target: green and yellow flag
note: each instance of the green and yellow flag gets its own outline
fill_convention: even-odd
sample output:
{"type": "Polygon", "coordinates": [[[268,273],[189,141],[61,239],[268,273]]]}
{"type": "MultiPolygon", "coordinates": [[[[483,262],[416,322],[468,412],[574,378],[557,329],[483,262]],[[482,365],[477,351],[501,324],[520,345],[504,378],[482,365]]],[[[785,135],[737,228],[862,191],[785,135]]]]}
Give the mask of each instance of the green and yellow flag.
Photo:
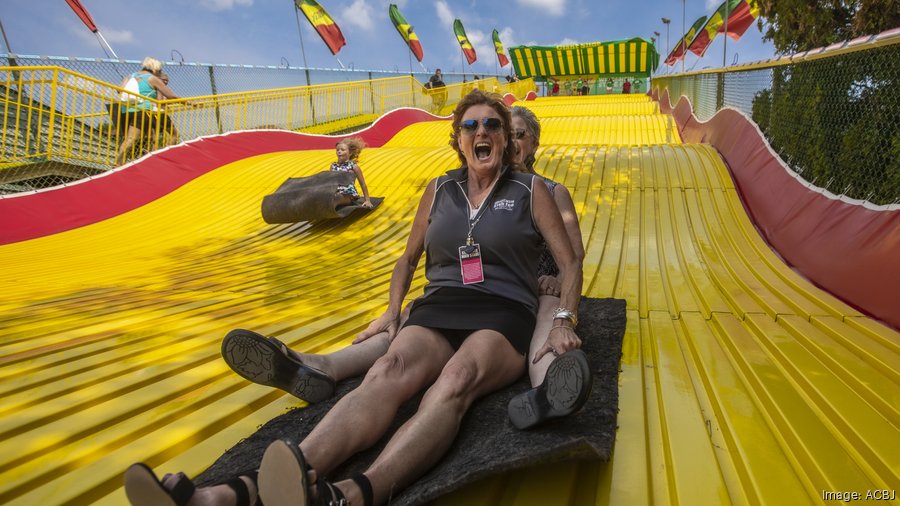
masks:
{"type": "Polygon", "coordinates": [[[423,48],[418,38],[417,34],[413,31],[413,27],[406,21],[395,4],[390,4],[389,9],[389,15],[393,24],[412,52],[418,61],[421,62],[424,56],[423,48]]]}
{"type": "Polygon", "coordinates": [[[678,43],[665,60],[664,63],[669,66],[673,65],[678,61],[684,58],[688,47],[692,47],[692,41],[699,37],[698,32],[701,32],[701,27],[707,19],[706,15],[698,18],[685,35],[680,39],[678,43]]]}
{"type": "Polygon", "coordinates": [[[724,27],[725,19],[745,0],[725,0],[707,22],[699,32],[694,40],[690,43],[689,50],[700,57],[704,56],[707,49],[718,34],[724,31],[724,27]]]}
{"type": "Polygon", "coordinates": [[[495,48],[498,58],[500,67],[504,67],[509,64],[509,60],[505,53],[504,48],[500,40],[498,31],[495,28],[492,33],[492,37],[495,48]]]}
{"type": "Polygon", "coordinates": [[[459,42],[466,59],[470,65],[478,59],[474,48],[469,41],[465,32],[463,25],[459,19],[455,19],[454,24],[454,32],[459,42]]]}
{"type": "Polygon", "coordinates": [[[294,0],[297,8],[301,10],[328,47],[335,56],[346,43],[343,34],[338,26],[327,12],[314,0],[294,0]]]}

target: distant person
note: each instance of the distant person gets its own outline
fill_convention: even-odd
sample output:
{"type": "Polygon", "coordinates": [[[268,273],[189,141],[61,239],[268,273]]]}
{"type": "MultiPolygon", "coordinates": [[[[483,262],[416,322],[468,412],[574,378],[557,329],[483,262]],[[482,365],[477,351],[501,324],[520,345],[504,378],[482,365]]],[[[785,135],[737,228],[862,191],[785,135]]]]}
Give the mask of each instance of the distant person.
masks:
{"type": "Polygon", "coordinates": [[[573,94],[572,89],[572,82],[569,80],[565,80],[563,84],[563,86],[565,90],[565,94],[566,96],[570,96],[573,94]]]}
{"type": "Polygon", "coordinates": [[[576,80],[575,85],[575,94],[578,95],[583,95],[584,79],[580,78],[576,80]]]}
{"type": "Polygon", "coordinates": [[[643,80],[639,79],[636,79],[633,84],[634,92],[637,93],[641,93],[642,84],[643,80]]]}
{"type": "Polygon", "coordinates": [[[556,79],[552,79],[553,84],[551,90],[551,96],[558,96],[559,94],[560,88],[559,81],[556,79]]]}
{"type": "Polygon", "coordinates": [[[120,86],[130,93],[123,93],[121,98],[125,102],[124,113],[122,117],[123,125],[126,129],[117,154],[117,164],[124,163],[128,152],[140,136],[142,131],[152,127],[150,112],[153,111],[154,105],[152,101],[147,99],[157,99],[161,94],[164,99],[180,99],[157,75],[162,71],[162,65],[160,61],[151,57],[147,57],[143,60],[141,70],[123,79],[120,86]]]}
{"type": "Polygon", "coordinates": [[[582,80],[579,81],[582,81],[580,87],[582,96],[586,96],[590,94],[589,93],[590,80],[586,79],[582,80]]]}
{"type": "Polygon", "coordinates": [[[607,79],[606,84],[606,93],[608,94],[612,94],[614,86],[614,81],[611,77],[607,79]]]}
{"type": "MultiPolygon", "coordinates": [[[[161,106],[156,130],[158,135],[163,135],[165,144],[169,146],[177,144],[179,140],[179,134],[170,116],[164,112],[163,113],[165,106],[161,106]]],[[[167,87],[169,83],[169,77],[167,73],[161,70],[157,76],[167,87]]]]}
{"type": "Polygon", "coordinates": [[[626,78],[622,86],[622,93],[625,94],[630,94],[631,88],[631,84],[627,78],[626,78]]]}
{"type": "Polygon", "coordinates": [[[439,112],[445,104],[447,99],[447,93],[445,89],[446,85],[442,78],[442,72],[440,68],[436,68],[434,74],[429,79],[425,86],[430,92],[435,110],[435,112],[439,112]]]}
{"type": "MultiPolygon", "coordinates": [[[[365,145],[361,139],[354,137],[340,140],[336,145],[336,149],[337,161],[332,163],[330,169],[332,171],[353,173],[356,180],[358,180],[363,193],[364,200],[361,206],[372,209],[373,205],[370,199],[368,189],[361,169],[358,163],[358,158],[365,145]]],[[[346,186],[338,186],[336,207],[350,205],[359,199],[359,194],[356,189],[354,182],[346,186]]]]}

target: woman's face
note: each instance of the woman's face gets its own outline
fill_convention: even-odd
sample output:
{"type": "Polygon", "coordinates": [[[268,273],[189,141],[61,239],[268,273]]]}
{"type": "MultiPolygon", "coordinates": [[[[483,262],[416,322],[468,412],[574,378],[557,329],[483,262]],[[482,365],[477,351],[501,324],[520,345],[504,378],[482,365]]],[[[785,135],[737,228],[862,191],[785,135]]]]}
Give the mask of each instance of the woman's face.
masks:
{"type": "Polygon", "coordinates": [[[349,158],[350,155],[348,146],[343,143],[338,143],[336,146],[336,154],[339,162],[346,162],[349,158]]]}
{"type": "Polygon", "coordinates": [[[471,107],[465,111],[460,122],[459,145],[468,166],[470,170],[481,171],[499,170],[502,165],[503,155],[507,145],[507,136],[501,117],[491,106],[480,104],[471,107]]]}
{"type": "Polygon", "coordinates": [[[525,121],[522,117],[513,115],[511,123],[513,132],[513,136],[516,140],[518,148],[516,155],[516,162],[522,165],[524,159],[530,155],[534,155],[538,145],[536,140],[528,129],[525,121]]]}

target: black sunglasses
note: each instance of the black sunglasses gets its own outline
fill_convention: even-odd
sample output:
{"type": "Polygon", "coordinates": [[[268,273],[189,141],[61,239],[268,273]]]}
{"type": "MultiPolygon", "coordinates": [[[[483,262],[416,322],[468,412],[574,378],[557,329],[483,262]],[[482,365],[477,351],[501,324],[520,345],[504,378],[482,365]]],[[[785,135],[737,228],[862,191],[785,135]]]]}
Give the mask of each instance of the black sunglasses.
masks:
{"type": "MultiPolygon", "coordinates": [[[[491,117],[486,117],[481,119],[480,123],[484,126],[484,130],[488,133],[495,133],[501,130],[503,124],[501,118],[491,117]]],[[[467,135],[474,135],[478,127],[479,121],[475,119],[460,121],[460,131],[467,135]]]]}
{"type": "Polygon", "coordinates": [[[527,130],[523,129],[514,129],[513,134],[514,139],[521,139],[527,135],[528,134],[527,130]]]}

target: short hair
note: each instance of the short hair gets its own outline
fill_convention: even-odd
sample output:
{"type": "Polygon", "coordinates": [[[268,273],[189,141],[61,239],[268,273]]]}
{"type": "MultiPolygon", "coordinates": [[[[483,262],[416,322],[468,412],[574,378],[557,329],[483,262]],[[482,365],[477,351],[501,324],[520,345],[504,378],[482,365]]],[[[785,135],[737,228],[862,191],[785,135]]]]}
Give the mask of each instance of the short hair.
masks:
{"type": "Polygon", "coordinates": [[[147,56],[142,62],[142,69],[147,70],[155,74],[159,73],[162,69],[162,63],[158,60],[152,57],[147,56]]]}
{"type": "Polygon", "coordinates": [[[337,142],[335,146],[342,144],[346,145],[348,149],[349,155],[350,160],[357,160],[361,152],[366,146],[365,142],[361,138],[357,137],[350,137],[341,140],[337,142]]]}
{"type": "Polygon", "coordinates": [[[511,117],[519,117],[524,121],[529,132],[538,143],[540,142],[541,128],[539,120],[533,111],[523,106],[513,106],[511,109],[511,117]]]}
{"type": "Polygon", "coordinates": [[[459,145],[460,129],[460,123],[465,112],[471,107],[477,105],[488,105],[498,113],[503,124],[503,128],[507,141],[507,145],[503,154],[502,163],[515,170],[518,165],[515,161],[517,149],[517,145],[514,141],[511,125],[511,114],[501,95],[491,92],[485,92],[477,88],[467,94],[457,105],[453,113],[450,146],[457,152],[458,158],[463,165],[467,163],[459,145]]]}

